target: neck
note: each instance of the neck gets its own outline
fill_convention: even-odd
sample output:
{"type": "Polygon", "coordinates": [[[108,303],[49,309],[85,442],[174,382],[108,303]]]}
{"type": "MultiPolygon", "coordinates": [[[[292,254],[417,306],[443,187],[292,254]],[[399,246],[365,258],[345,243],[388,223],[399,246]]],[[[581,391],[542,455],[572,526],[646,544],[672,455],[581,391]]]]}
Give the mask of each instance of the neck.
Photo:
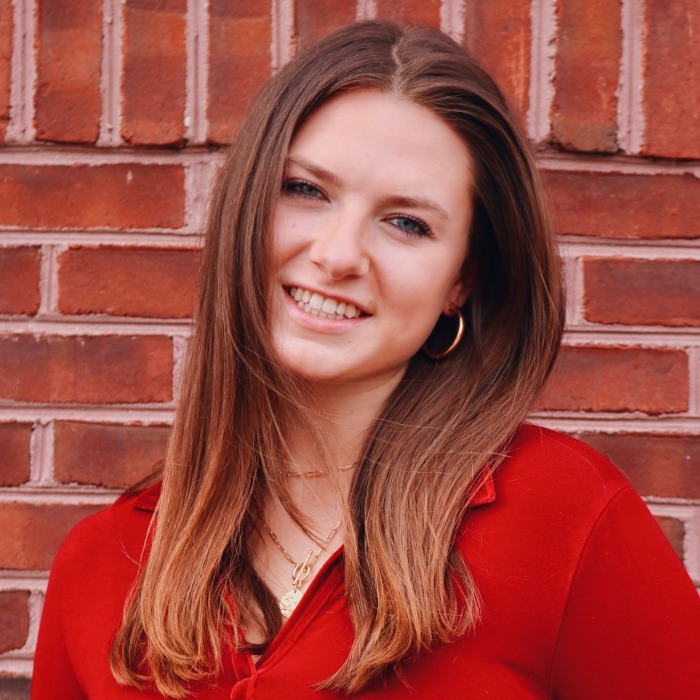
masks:
{"type": "Polygon", "coordinates": [[[288,431],[288,441],[294,469],[298,471],[337,468],[358,461],[362,447],[373,422],[382,411],[388,398],[400,381],[402,375],[397,375],[381,382],[342,384],[319,383],[307,387],[316,410],[312,416],[306,416],[288,431]],[[323,440],[323,446],[316,445],[319,434],[323,440]]]}

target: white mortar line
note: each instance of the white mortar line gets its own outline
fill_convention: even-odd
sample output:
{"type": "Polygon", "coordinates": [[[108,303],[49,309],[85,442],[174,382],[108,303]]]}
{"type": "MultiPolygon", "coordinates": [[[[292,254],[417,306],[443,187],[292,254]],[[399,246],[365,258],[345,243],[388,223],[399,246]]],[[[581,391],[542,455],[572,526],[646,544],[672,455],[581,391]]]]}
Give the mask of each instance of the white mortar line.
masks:
{"type": "Polygon", "coordinates": [[[35,649],[38,636],[39,626],[43,606],[44,594],[36,591],[31,591],[29,599],[29,628],[27,638],[21,651],[26,651],[33,655],[35,649]]]}
{"type": "Polygon", "coordinates": [[[75,146],[60,146],[48,148],[41,145],[32,145],[27,147],[7,146],[0,149],[0,164],[27,165],[72,166],[76,165],[93,166],[125,164],[132,165],[184,165],[196,162],[209,163],[222,162],[225,150],[213,150],[196,147],[178,150],[170,150],[154,148],[146,149],[137,147],[114,150],[87,148],[75,146]]]}
{"type": "Polygon", "coordinates": [[[34,0],[13,0],[13,47],[11,63],[10,107],[6,138],[6,142],[29,143],[34,139],[35,133],[33,122],[35,103],[36,69],[36,58],[34,49],[36,29],[36,6],[34,0]]]}
{"type": "Polygon", "coordinates": [[[29,658],[15,659],[11,658],[9,653],[0,657],[0,677],[30,678],[32,673],[33,661],[29,658]]]}
{"type": "Polygon", "coordinates": [[[574,156],[570,154],[556,153],[551,150],[537,154],[537,161],[540,168],[557,171],[589,173],[637,174],[650,176],[655,175],[682,175],[689,174],[700,179],[700,160],[679,160],[643,158],[619,154],[611,157],[601,157],[583,154],[574,156]]]}
{"type": "MultiPolygon", "coordinates": [[[[40,265],[40,274],[39,283],[40,301],[38,313],[40,316],[55,311],[53,288],[54,284],[53,278],[54,262],[55,255],[53,246],[49,245],[43,245],[40,251],[41,258],[40,265]]],[[[6,240],[5,235],[2,240],[6,240]]]]}
{"type": "Polygon", "coordinates": [[[562,253],[573,256],[603,258],[622,257],[629,260],[700,260],[700,239],[670,239],[661,243],[657,239],[647,240],[631,239],[627,240],[615,239],[607,243],[601,242],[599,238],[594,240],[559,241],[559,247],[562,253]]]}
{"type": "Polygon", "coordinates": [[[30,478],[31,484],[37,486],[54,484],[52,467],[53,463],[54,447],[54,426],[52,421],[41,420],[37,420],[34,424],[31,441],[30,450],[31,455],[30,478]]]}
{"type": "MultiPolygon", "coordinates": [[[[218,169],[214,164],[194,162],[185,168],[185,209],[186,219],[185,228],[197,235],[202,233],[205,226],[208,207],[214,179],[218,169]]],[[[204,242],[200,239],[200,243],[204,242]]]]}
{"type": "Polygon", "coordinates": [[[440,8],[440,22],[441,30],[447,34],[458,43],[462,44],[464,38],[465,24],[465,0],[442,0],[440,8]]]}
{"type": "Polygon", "coordinates": [[[272,70],[275,71],[287,63],[294,53],[295,44],[294,29],[295,20],[293,0],[272,0],[272,18],[270,56],[272,70]]]}
{"type": "Polygon", "coordinates": [[[688,411],[691,415],[700,417],[700,346],[688,348],[689,362],[689,409],[688,411]]]}
{"type": "Polygon", "coordinates": [[[186,18],[186,56],[187,60],[186,77],[186,101],[184,121],[186,138],[191,143],[201,144],[205,142],[208,128],[206,109],[207,102],[208,62],[208,44],[209,0],[188,0],[186,18]]]}
{"type": "Polygon", "coordinates": [[[376,0],[357,0],[356,11],[356,18],[358,21],[371,19],[375,19],[377,15],[376,0]]]}
{"type": "Polygon", "coordinates": [[[196,249],[201,247],[201,234],[199,229],[181,233],[179,228],[177,233],[166,233],[158,231],[148,232],[137,230],[121,233],[117,230],[97,234],[93,229],[85,232],[74,231],[60,232],[28,230],[0,231],[0,246],[15,244],[30,246],[39,246],[61,244],[71,245],[76,244],[87,246],[121,246],[166,249],[196,249]]]}
{"type": "Polygon", "coordinates": [[[577,257],[564,253],[564,271],[567,303],[566,306],[566,323],[567,327],[579,323],[583,321],[583,267],[581,259],[577,257]]]}
{"type": "Polygon", "coordinates": [[[113,405],[83,406],[52,404],[36,404],[28,405],[18,404],[14,405],[0,405],[0,421],[5,422],[16,421],[31,422],[37,420],[49,421],[56,420],[108,423],[130,425],[136,424],[146,426],[170,425],[173,419],[174,411],[173,407],[161,404],[147,405],[142,404],[126,405],[113,405]]]}
{"type": "Polygon", "coordinates": [[[630,154],[637,154],[641,152],[645,130],[644,93],[645,57],[643,32],[645,5],[644,0],[622,0],[621,13],[622,44],[621,67],[618,91],[618,139],[621,149],[630,154]]]}
{"type": "Polygon", "coordinates": [[[555,62],[557,29],[556,0],[538,0],[531,3],[531,50],[529,107],[527,117],[528,134],[534,142],[543,142],[548,138],[551,128],[551,111],[554,93],[555,62]]]}
{"type": "Polygon", "coordinates": [[[0,570],[0,591],[9,591],[20,590],[37,591],[41,592],[45,591],[48,577],[48,571],[25,570],[27,571],[5,570],[0,570]]]}
{"type": "Polygon", "coordinates": [[[696,509],[693,514],[685,523],[684,552],[684,562],[691,577],[695,582],[700,582],[700,509],[696,509]]]}
{"type": "Polygon", "coordinates": [[[103,45],[101,75],[102,114],[98,144],[102,146],[117,146],[121,144],[121,83],[123,64],[123,37],[124,25],[123,16],[124,0],[103,0],[103,45]]]}
{"type": "Polygon", "coordinates": [[[632,433],[679,434],[695,436],[700,432],[700,420],[696,418],[672,417],[638,416],[623,414],[573,412],[569,415],[562,413],[532,412],[527,420],[533,423],[566,432],[599,432],[611,434],[623,433],[632,433]]]}
{"type": "Polygon", "coordinates": [[[573,325],[565,331],[564,344],[568,347],[586,346],[617,347],[627,347],[647,349],[655,348],[686,351],[690,347],[700,347],[700,328],[695,329],[695,333],[688,333],[686,329],[649,327],[627,326],[616,324],[609,325],[587,323],[583,325],[573,325]]]}
{"type": "Polygon", "coordinates": [[[156,336],[175,337],[188,334],[192,323],[188,318],[181,321],[167,320],[160,322],[151,318],[135,318],[117,317],[111,318],[98,315],[80,316],[58,315],[54,317],[47,316],[40,319],[0,320],[0,333],[9,334],[59,335],[69,337],[86,335],[91,336],[144,336],[152,335],[156,336]]]}
{"type": "Polygon", "coordinates": [[[188,341],[188,337],[179,337],[173,339],[173,381],[172,390],[175,403],[179,395],[186,356],[188,341]]]}
{"type": "Polygon", "coordinates": [[[32,490],[20,488],[0,488],[0,504],[19,503],[33,505],[105,505],[113,503],[122,492],[121,490],[100,491],[88,489],[83,485],[79,488],[69,489],[37,489],[32,490]]]}

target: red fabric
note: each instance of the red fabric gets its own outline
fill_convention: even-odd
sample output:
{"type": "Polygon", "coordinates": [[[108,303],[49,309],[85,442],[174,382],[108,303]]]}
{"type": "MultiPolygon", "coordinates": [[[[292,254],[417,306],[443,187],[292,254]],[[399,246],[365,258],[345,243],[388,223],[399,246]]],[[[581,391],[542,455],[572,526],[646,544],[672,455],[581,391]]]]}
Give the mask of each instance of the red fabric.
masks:
{"type": "MultiPolygon", "coordinates": [[[[602,457],[577,441],[529,425],[523,428],[510,456],[481,489],[461,528],[458,544],[470,566],[483,599],[484,617],[474,632],[451,644],[440,646],[403,666],[404,684],[391,673],[376,687],[355,697],[513,700],[540,698],[603,700],[697,700],[700,696],[700,599],[675,553],[626,479],[602,457]]],[[[35,700],[153,698],[161,696],[118,686],[109,673],[107,658],[111,638],[119,624],[125,597],[135,576],[157,489],[123,500],[80,524],[68,537],[53,565],[37,647],[32,696],[35,700]]],[[[336,697],[312,690],[312,685],[329,676],[342,664],[353,636],[344,596],[341,550],[319,572],[293,615],[255,666],[249,654],[228,655],[221,676],[205,686],[193,688],[193,698],[252,698],[267,700],[336,697]]]]}

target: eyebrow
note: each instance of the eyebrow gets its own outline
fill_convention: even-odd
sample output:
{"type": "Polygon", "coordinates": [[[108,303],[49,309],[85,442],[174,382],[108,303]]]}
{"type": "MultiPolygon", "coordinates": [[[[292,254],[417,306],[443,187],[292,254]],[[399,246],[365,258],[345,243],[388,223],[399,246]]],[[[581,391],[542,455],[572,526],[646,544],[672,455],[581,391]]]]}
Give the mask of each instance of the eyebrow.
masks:
{"type": "MultiPolygon", "coordinates": [[[[388,205],[400,207],[415,208],[432,210],[443,219],[448,220],[450,217],[443,207],[430,199],[421,198],[404,195],[385,194],[380,197],[381,201],[388,205]]],[[[319,165],[300,157],[293,157],[289,156],[287,159],[287,164],[293,164],[301,167],[317,178],[325,182],[328,182],[337,187],[342,187],[343,181],[335,174],[319,165]]]]}

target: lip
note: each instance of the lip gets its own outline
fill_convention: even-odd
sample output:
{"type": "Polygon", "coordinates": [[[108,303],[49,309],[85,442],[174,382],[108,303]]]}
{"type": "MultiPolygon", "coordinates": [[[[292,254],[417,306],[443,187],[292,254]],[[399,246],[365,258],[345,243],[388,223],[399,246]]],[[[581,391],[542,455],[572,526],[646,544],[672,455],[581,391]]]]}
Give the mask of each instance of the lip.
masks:
{"type": "MultiPolygon", "coordinates": [[[[281,293],[284,305],[292,319],[299,325],[309,330],[330,334],[337,333],[356,327],[371,317],[363,308],[356,304],[355,305],[361,312],[360,316],[352,318],[332,319],[313,315],[301,309],[290,295],[288,291],[290,287],[299,286],[294,284],[288,285],[281,286],[281,293]]],[[[301,287],[311,292],[316,292],[321,295],[349,303],[355,303],[345,298],[324,293],[316,288],[301,287]]]]}
{"type": "Polygon", "coordinates": [[[353,305],[360,313],[359,318],[372,315],[362,304],[351,298],[339,295],[332,292],[328,292],[321,289],[301,284],[291,283],[291,284],[282,284],[286,296],[293,300],[290,294],[290,289],[297,287],[308,291],[312,294],[316,293],[326,298],[330,298],[339,302],[343,302],[348,305],[353,305]]]}

